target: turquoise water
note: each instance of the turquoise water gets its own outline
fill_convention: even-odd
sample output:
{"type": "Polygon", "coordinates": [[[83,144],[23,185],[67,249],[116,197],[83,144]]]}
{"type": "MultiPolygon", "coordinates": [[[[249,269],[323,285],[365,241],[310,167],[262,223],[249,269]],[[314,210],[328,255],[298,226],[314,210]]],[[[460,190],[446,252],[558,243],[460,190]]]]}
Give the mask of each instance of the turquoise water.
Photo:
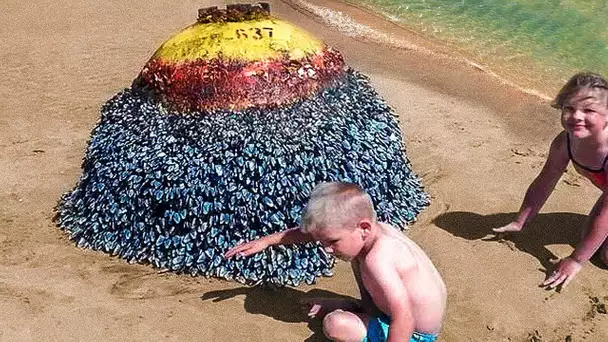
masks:
{"type": "Polygon", "coordinates": [[[382,14],[404,26],[452,46],[461,51],[470,59],[487,67],[501,76],[525,87],[529,87],[551,96],[574,73],[583,70],[593,71],[608,76],[608,0],[420,0],[416,1],[400,0],[349,0],[349,2],[366,7],[382,14]]]}

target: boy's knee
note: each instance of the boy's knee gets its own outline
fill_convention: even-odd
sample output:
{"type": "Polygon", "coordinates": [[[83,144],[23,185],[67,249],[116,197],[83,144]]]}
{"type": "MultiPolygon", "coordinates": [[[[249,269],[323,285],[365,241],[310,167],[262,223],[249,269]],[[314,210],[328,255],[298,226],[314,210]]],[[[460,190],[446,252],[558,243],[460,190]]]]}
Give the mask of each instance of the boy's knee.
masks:
{"type": "Polygon", "coordinates": [[[342,310],[336,310],[324,316],[323,323],[323,329],[325,334],[329,339],[336,340],[342,340],[348,333],[349,328],[350,324],[350,319],[347,314],[347,313],[342,310]]]}

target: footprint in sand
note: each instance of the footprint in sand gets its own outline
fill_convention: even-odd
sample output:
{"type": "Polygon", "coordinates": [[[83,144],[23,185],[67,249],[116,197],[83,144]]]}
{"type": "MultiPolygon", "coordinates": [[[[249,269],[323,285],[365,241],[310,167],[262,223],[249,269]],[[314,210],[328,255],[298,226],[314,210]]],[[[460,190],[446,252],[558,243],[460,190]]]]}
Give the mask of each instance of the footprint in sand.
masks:
{"type": "Polygon", "coordinates": [[[430,168],[432,169],[423,170],[419,175],[425,187],[428,188],[446,176],[445,172],[440,168],[430,168]]]}
{"type": "Polygon", "coordinates": [[[514,155],[525,157],[532,155],[532,156],[536,155],[534,151],[529,148],[527,148],[515,147],[510,149],[512,157],[514,155]]]}
{"type": "Polygon", "coordinates": [[[515,158],[515,164],[521,164],[525,161],[532,169],[536,169],[540,168],[544,165],[546,158],[546,153],[537,151],[531,148],[527,147],[522,147],[519,146],[510,148],[511,157],[515,158]]]}
{"type": "Polygon", "coordinates": [[[562,329],[566,334],[566,341],[584,340],[594,334],[597,324],[603,324],[602,321],[606,318],[607,312],[608,296],[597,296],[592,294],[588,294],[589,302],[590,306],[589,309],[582,318],[570,322],[567,326],[562,329]]]}
{"type": "Polygon", "coordinates": [[[588,320],[591,320],[595,318],[599,315],[607,315],[608,304],[608,296],[601,297],[599,296],[589,296],[589,300],[591,304],[591,308],[587,313],[585,318],[588,320]]]}
{"type": "Polygon", "coordinates": [[[578,187],[580,187],[584,178],[581,176],[575,171],[569,168],[567,168],[562,177],[562,182],[569,186],[578,187]]]}
{"type": "Polygon", "coordinates": [[[110,293],[121,298],[130,299],[144,299],[175,296],[186,293],[193,293],[197,291],[193,286],[188,286],[175,276],[167,276],[158,271],[148,272],[135,270],[127,265],[114,265],[102,268],[102,271],[112,274],[121,273],[110,289],[110,293]]]}

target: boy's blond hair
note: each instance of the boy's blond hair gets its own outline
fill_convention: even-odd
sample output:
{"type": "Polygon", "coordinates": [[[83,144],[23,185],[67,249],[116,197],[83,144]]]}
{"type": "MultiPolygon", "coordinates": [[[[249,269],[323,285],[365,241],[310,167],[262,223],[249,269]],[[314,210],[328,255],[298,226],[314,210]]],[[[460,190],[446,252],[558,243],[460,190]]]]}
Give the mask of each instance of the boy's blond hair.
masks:
{"type": "Polygon", "coordinates": [[[376,213],[370,196],[361,188],[356,184],[340,182],[319,183],[312,192],[301,221],[301,229],[306,232],[318,229],[345,227],[354,229],[360,220],[365,219],[376,221],[376,213]]]}
{"type": "Polygon", "coordinates": [[[581,90],[586,89],[597,89],[603,91],[605,99],[608,106],[608,83],[604,77],[598,74],[589,72],[581,72],[572,76],[561,89],[556,97],[551,104],[552,107],[558,109],[562,109],[573,96],[581,90]]]}

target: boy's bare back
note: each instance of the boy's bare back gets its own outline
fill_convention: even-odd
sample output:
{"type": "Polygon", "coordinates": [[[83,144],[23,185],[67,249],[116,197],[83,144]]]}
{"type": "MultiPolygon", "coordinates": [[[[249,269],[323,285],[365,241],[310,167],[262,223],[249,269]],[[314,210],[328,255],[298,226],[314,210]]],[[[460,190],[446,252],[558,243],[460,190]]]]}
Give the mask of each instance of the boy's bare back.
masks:
{"type": "Polygon", "coordinates": [[[363,287],[368,291],[378,309],[386,313],[395,311],[395,305],[405,304],[409,306],[410,321],[414,322],[414,330],[421,332],[437,334],[440,330],[446,304],[446,287],[436,268],[418,245],[394,228],[386,224],[378,223],[378,238],[368,253],[358,260],[363,287]]]}

